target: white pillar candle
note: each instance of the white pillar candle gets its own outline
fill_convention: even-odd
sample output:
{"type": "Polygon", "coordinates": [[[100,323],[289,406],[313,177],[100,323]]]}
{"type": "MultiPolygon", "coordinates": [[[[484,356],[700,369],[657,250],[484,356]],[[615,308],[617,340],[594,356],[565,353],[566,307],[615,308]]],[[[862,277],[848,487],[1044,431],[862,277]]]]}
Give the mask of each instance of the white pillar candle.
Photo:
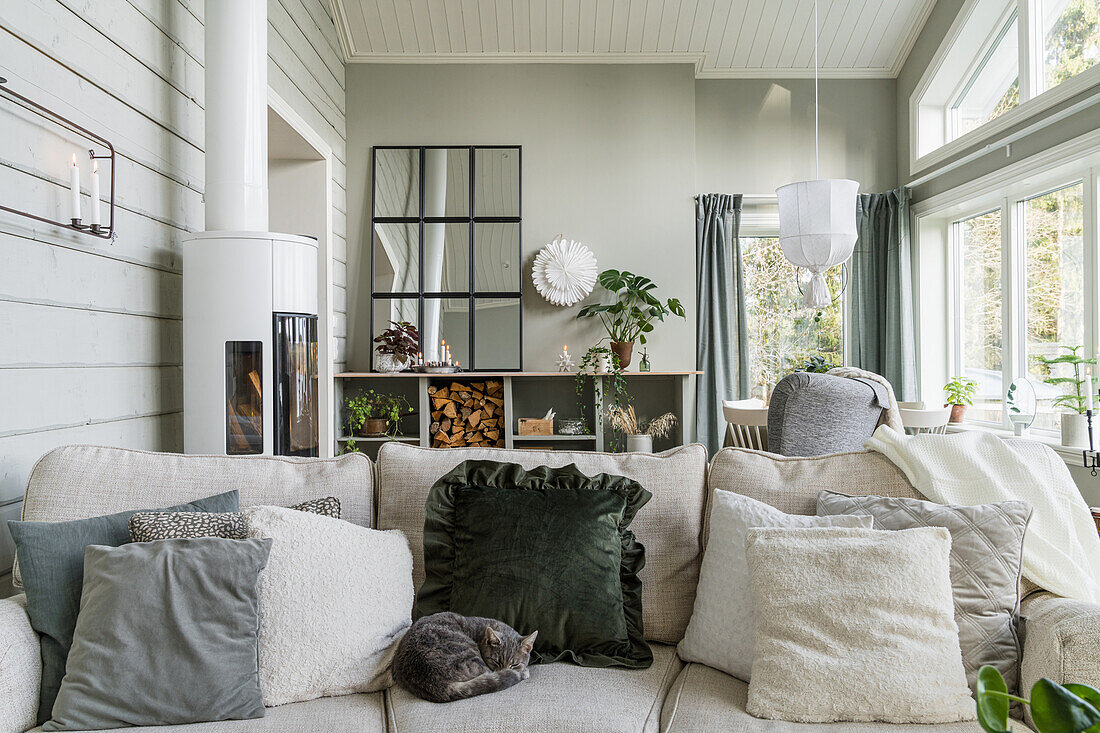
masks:
{"type": "Polygon", "coordinates": [[[98,227],[101,223],[100,214],[100,196],[98,166],[97,161],[93,161],[93,169],[91,175],[91,224],[98,227]]]}
{"type": "Polygon", "coordinates": [[[71,219],[81,220],[80,181],[80,173],[75,152],[72,157],[72,162],[70,172],[71,219]]]}

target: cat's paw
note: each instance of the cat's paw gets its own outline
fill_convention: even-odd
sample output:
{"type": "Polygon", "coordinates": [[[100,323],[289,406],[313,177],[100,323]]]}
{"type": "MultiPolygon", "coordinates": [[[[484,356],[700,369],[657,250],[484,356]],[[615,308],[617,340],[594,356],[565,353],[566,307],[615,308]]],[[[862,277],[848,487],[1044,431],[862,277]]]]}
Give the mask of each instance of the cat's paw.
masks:
{"type": "Polygon", "coordinates": [[[526,680],[530,678],[530,672],[529,668],[526,667],[522,670],[521,677],[522,680],[526,680]]]}

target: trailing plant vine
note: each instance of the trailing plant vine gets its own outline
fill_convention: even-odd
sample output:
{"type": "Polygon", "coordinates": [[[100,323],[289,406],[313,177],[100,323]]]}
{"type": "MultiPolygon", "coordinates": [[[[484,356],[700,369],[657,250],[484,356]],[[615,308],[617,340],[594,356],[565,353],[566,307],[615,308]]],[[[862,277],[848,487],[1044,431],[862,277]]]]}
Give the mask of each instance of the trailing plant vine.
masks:
{"type": "MultiPolygon", "coordinates": [[[[620,361],[609,347],[597,345],[588,349],[582,358],[575,379],[575,388],[580,416],[585,419],[585,432],[592,435],[592,431],[588,426],[584,393],[586,379],[591,379],[595,403],[603,406],[605,410],[616,409],[621,410],[631,399],[627,389],[620,361]],[[603,381],[597,377],[607,377],[610,390],[610,405],[604,398],[603,381]],[[600,362],[606,358],[612,369],[604,374],[599,371],[600,362]]],[[[620,446],[619,435],[616,431],[606,445],[610,451],[616,451],[620,446]]],[[[603,420],[603,414],[598,411],[593,416],[593,427],[596,420],[603,420]]]]}

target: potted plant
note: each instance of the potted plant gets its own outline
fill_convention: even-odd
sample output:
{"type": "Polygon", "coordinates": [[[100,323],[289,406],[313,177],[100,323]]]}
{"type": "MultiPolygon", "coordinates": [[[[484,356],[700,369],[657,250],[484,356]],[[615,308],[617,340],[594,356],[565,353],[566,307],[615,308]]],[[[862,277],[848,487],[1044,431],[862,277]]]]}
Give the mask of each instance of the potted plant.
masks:
{"type": "Polygon", "coordinates": [[[374,437],[386,435],[392,439],[397,437],[401,417],[414,412],[405,397],[379,392],[371,389],[345,399],[346,420],[348,451],[355,450],[354,436],[374,437]]]}
{"type": "Polygon", "coordinates": [[[978,388],[978,384],[975,380],[961,376],[955,376],[944,386],[945,400],[945,406],[951,405],[950,423],[963,423],[967,407],[973,405],[973,400],[978,388]]]}
{"type": "Polygon", "coordinates": [[[419,334],[416,326],[406,321],[399,322],[391,321],[392,326],[373,339],[374,343],[378,344],[375,348],[378,354],[376,365],[378,371],[389,373],[402,371],[410,366],[418,351],[419,339],[419,334]]]}
{"type": "Polygon", "coordinates": [[[1069,387],[1071,391],[1054,399],[1051,405],[1067,409],[1061,416],[1061,443],[1066,446],[1089,448],[1086,411],[1087,396],[1089,392],[1095,393],[1095,387],[1083,372],[1086,365],[1096,365],[1096,358],[1084,358],[1081,354],[1085,346],[1060,346],[1066,353],[1053,357],[1042,355],[1033,356],[1039,363],[1045,366],[1048,373],[1043,379],[1046,384],[1062,387],[1069,387]],[[1062,364],[1072,367],[1073,375],[1058,375],[1054,370],[1062,364]]]}
{"type": "Polygon", "coordinates": [[[1060,685],[1046,678],[1041,678],[1031,687],[1030,700],[1007,692],[1007,685],[1001,673],[994,667],[985,664],[979,671],[976,687],[976,701],[978,722],[986,733],[1009,733],[1008,721],[1011,701],[1030,706],[1033,727],[1040,733],[1084,733],[1098,729],[1100,725],[1100,691],[1087,685],[1071,683],[1060,685]]]}
{"type": "Polygon", "coordinates": [[[634,340],[646,343],[646,335],[654,330],[653,321],[663,321],[670,314],[685,318],[685,310],[678,300],[673,297],[662,302],[653,293],[657,286],[648,278],[628,272],[609,269],[600,273],[598,280],[600,285],[615,295],[615,301],[610,304],[594,304],[583,307],[576,318],[600,317],[610,339],[611,350],[618,356],[620,367],[625,368],[630,364],[634,340]]]}
{"type": "Polygon", "coordinates": [[[624,407],[615,405],[608,409],[608,418],[614,429],[626,435],[626,451],[653,453],[653,439],[658,438],[664,438],[669,436],[676,425],[677,419],[673,413],[669,412],[645,423],[639,421],[632,405],[624,407]]]}
{"type": "MultiPolygon", "coordinates": [[[[592,380],[594,398],[597,404],[604,404],[605,399],[609,399],[612,407],[620,407],[628,402],[630,398],[626,388],[626,381],[622,374],[622,368],[617,355],[606,346],[596,345],[589,348],[581,359],[575,378],[575,387],[579,412],[582,418],[585,414],[586,402],[584,392],[587,379],[592,380]],[[607,377],[607,384],[610,389],[610,396],[603,393],[603,380],[595,377],[607,377]]],[[[613,437],[608,444],[608,448],[613,451],[618,447],[618,439],[613,437]]],[[[601,419],[600,415],[596,414],[595,419],[601,419]]]]}
{"type": "Polygon", "coordinates": [[[796,371],[811,373],[827,373],[838,366],[829,362],[823,355],[813,355],[808,357],[801,367],[799,367],[796,371]]]}

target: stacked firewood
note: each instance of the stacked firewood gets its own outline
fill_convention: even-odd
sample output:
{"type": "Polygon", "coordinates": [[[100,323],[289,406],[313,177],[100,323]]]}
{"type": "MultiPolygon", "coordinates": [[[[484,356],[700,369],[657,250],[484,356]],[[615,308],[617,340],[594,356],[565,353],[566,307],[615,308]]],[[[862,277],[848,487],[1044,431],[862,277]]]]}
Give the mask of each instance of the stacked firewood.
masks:
{"type": "Polygon", "coordinates": [[[428,393],[431,404],[431,422],[429,431],[432,438],[432,446],[439,448],[462,447],[501,447],[505,446],[503,382],[488,380],[468,383],[453,382],[448,386],[428,386],[428,393]]]}

